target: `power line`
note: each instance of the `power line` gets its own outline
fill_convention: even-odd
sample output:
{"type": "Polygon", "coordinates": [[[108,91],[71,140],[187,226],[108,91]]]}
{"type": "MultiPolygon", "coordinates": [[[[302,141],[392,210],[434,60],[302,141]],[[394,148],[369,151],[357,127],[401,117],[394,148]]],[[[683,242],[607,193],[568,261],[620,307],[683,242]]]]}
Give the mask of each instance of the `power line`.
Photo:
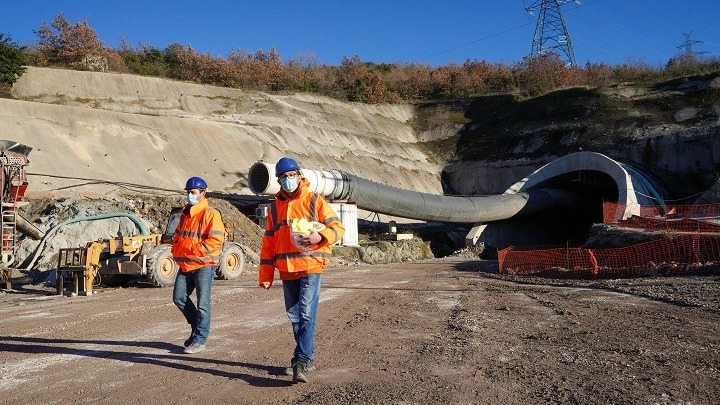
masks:
{"type": "Polygon", "coordinates": [[[426,59],[448,52],[482,41],[487,40],[494,37],[525,27],[532,23],[527,23],[493,34],[489,35],[485,37],[474,40],[467,43],[449,48],[417,59],[414,61],[417,62],[426,59]]]}
{"type": "MultiPolygon", "coordinates": [[[[617,29],[627,40],[620,43],[614,42],[613,46],[630,53],[630,50],[624,47],[629,44],[629,40],[633,38],[642,42],[644,51],[653,53],[657,58],[662,58],[664,54],[663,50],[667,48],[667,43],[660,42],[651,36],[648,36],[639,32],[632,27],[627,27],[616,22],[614,18],[606,16],[591,7],[584,7],[585,12],[595,17],[598,21],[602,21],[617,29]]],[[[646,13],[644,13],[648,20],[657,20],[656,18],[646,13]]],[[[631,14],[643,14],[633,9],[631,14]]],[[[627,8],[633,4],[623,3],[627,8]]],[[[592,33],[593,36],[598,37],[597,33],[592,33]]],[[[600,31],[603,35],[607,32],[600,31]]],[[[582,27],[577,28],[584,31],[582,27]]],[[[586,6],[591,3],[585,3],[586,6]]],[[[602,41],[611,42],[606,40],[602,41]]]]}

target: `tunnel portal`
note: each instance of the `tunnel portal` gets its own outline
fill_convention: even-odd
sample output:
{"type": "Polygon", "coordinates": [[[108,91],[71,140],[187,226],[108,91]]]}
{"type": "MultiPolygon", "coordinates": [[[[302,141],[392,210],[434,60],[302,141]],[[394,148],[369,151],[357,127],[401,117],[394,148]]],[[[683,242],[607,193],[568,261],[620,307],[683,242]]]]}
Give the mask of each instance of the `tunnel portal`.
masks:
{"type": "Polygon", "coordinates": [[[489,246],[500,248],[511,246],[550,245],[581,245],[587,238],[591,224],[604,222],[603,203],[608,202],[618,203],[622,208],[615,213],[617,219],[626,219],[639,213],[641,205],[654,205],[665,206],[659,182],[644,171],[625,163],[621,163],[601,154],[593,152],[578,152],[557,159],[538,169],[526,178],[510,187],[506,194],[549,188],[563,190],[577,197],[577,202],[568,207],[551,208],[545,211],[520,217],[513,217],[490,223],[476,224],[468,235],[467,240],[473,243],[482,242],[489,246]]]}

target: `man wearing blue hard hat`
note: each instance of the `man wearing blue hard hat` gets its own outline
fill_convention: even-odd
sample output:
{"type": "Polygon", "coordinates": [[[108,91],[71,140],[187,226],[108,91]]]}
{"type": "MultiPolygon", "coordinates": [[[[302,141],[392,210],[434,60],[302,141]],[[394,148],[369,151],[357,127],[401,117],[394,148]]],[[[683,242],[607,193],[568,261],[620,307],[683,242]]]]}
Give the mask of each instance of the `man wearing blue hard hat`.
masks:
{"type": "Polygon", "coordinates": [[[261,287],[269,289],[273,282],[276,269],[282,282],[286,314],[291,322],[296,344],[290,366],[285,373],[293,376],[293,382],[308,382],[307,373],[316,368],[313,364],[316,315],[319,301],[321,278],[322,273],[330,261],[331,245],[343,237],[344,227],[336,213],[321,195],[309,191],[309,181],[303,177],[298,164],[293,158],[283,157],[276,163],[275,172],[282,190],[275,194],[275,199],[270,205],[261,251],[258,279],[261,287]],[[293,224],[301,220],[313,227],[302,230],[293,230],[293,224]]]}
{"type": "Polygon", "coordinates": [[[218,263],[225,236],[225,230],[220,212],[210,206],[206,197],[207,184],[201,177],[192,177],[187,180],[185,187],[186,201],[173,237],[172,254],[179,268],[173,290],[173,301],[183,314],[191,329],[190,335],[184,343],[184,353],[193,354],[204,350],[210,329],[211,309],[211,285],[216,273],[215,269],[218,263]],[[196,291],[197,307],[191,299],[192,291],[196,291]]]}

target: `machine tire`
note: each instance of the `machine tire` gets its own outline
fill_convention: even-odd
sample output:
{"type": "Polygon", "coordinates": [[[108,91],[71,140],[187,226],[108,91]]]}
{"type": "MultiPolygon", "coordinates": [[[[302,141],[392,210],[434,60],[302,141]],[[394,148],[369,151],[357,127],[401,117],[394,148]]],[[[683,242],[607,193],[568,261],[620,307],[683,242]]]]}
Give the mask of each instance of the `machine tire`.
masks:
{"type": "Polygon", "coordinates": [[[164,287],[174,285],[179,268],[172,256],[170,244],[162,244],[152,249],[147,259],[147,278],[151,284],[157,287],[164,287]]]}
{"type": "Polygon", "coordinates": [[[223,280],[233,280],[239,277],[243,272],[245,264],[245,254],[243,249],[239,244],[230,242],[224,245],[220,256],[220,260],[216,272],[217,278],[223,280]]]}

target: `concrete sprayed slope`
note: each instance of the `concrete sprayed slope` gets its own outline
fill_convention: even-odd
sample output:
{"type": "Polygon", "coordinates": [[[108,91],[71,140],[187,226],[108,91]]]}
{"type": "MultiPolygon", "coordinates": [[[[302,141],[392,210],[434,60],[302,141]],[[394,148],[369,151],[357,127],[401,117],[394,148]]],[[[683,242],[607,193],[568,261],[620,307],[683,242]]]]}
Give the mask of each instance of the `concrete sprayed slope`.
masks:
{"type": "Polygon", "coordinates": [[[85,72],[31,67],[13,87],[13,94],[18,100],[0,99],[0,137],[32,146],[30,173],[34,173],[30,191],[88,194],[103,194],[121,189],[105,182],[118,182],[176,190],[192,175],[204,176],[214,190],[236,193],[248,193],[246,178],[249,167],[258,160],[273,161],[286,154],[296,156],[303,166],[324,169],[340,168],[377,182],[430,193],[441,193],[439,176],[442,167],[427,156],[417,144],[417,138],[408,123],[413,115],[413,107],[389,105],[375,106],[343,102],[323,97],[303,94],[282,96],[123,74],[85,72]]]}

